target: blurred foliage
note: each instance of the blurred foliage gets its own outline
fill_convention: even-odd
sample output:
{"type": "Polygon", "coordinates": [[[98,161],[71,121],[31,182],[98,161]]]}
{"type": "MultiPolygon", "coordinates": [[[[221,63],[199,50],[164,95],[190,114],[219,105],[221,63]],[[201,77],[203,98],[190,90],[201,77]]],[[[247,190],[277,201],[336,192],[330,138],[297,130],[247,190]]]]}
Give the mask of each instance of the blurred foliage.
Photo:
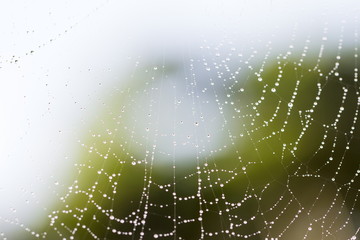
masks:
{"type": "MultiPolygon", "coordinates": [[[[357,114],[359,93],[358,83],[354,81],[354,70],[358,64],[351,53],[342,54],[341,60],[332,52],[324,55],[319,63],[313,54],[301,61],[286,59],[270,61],[262,71],[260,82],[257,75],[260,67],[236,78],[240,82],[230,90],[232,105],[226,104],[226,91],[217,96],[222,104],[227,124],[223,131],[227,129],[232,133],[233,141],[216,154],[210,153],[198,161],[189,161],[185,164],[177,164],[173,169],[173,158],[156,165],[156,159],[165,157],[153,151],[152,145],[146,147],[133,135],[134,131],[141,132],[146,130],[136,129],[136,120],[126,111],[137,104],[137,98],[143,95],[153,84],[144,84],[160,78],[164,74],[172,74],[183,67],[175,64],[153,74],[140,69],[133,78],[128,88],[113,93],[107,106],[100,115],[101,120],[94,125],[89,137],[85,138],[84,149],[77,165],[78,171],[74,184],[53,213],[51,227],[45,230],[51,239],[74,236],[75,239],[91,239],[91,233],[102,239],[140,239],[140,233],[144,232],[144,239],[153,239],[155,233],[171,233],[176,225],[176,239],[200,239],[202,228],[204,232],[218,232],[218,236],[206,236],[207,239],[229,239],[232,233],[221,232],[232,227],[234,232],[244,235],[256,233],[251,239],[263,239],[267,236],[276,237],[284,231],[283,239],[302,239],[308,230],[307,226],[315,219],[320,219],[309,234],[307,239],[321,239],[323,229],[341,229],[328,239],[344,239],[349,237],[353,227],[350,223],[344,228],[340,226],[348,217],[351,222],[355,212],[359,213],[358,198],[359,181],[356,177],[360,158],[359,123],[353,121],[357,114]],[[133,232],[132,236],[118,235],[116,231],[133,232]],[[204,211],[200,222],[199,217],[200,206],[204,211]],[[140,224],[146,217],[146,225],[140,224]],[[184,224],[184,219],[193,219],[184,224]],[[339,117],[340,107],[344,108],[339,117]],[[239,225],[230,227],[232,222],[239,225]],[[197,194],[201,195],[201,205],[197,194]],[[266,222],[276,221],[273,225],[266,222]],[[343,91],[347,91],[345,100],[343,91]],[[176,214],[176,223],[172,218],[176,214]]],[[[134,111],[143,111],[147,106],[138,106],[134,111]]],[[[173,235],[164,239],[174,239],[173,235]]]]}

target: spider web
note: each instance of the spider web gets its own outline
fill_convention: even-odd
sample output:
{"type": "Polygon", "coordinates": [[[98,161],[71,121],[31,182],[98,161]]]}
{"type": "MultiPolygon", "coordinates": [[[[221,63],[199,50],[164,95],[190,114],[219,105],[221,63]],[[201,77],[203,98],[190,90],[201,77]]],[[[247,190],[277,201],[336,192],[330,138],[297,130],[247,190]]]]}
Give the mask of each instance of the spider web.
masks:
{"type": "Polygon", "coordinates": [[[50,228],[46,233],[56,232],[58,237],[69,239],[153,239],[226,239],[230,238],[251,239],[355,239],[358,232],[359,196],[359,151],[358,113],[360,102],[358,79],[358,31],[350,28],[352,47],[345,48],[345,24],[342,24],[335,49],[327,49],[328,27],[324,28],[320,39],[312,39],[310,35],[303,43],[293,40],[284,51],[273,51],[271,41],[266,43],[267,51],[237,49],[233,43],[224,41],[217,45],[202,44],[200,57],[185,55],[180,63],[165,57],[157,64],[148,65],[137,62],[128,87],[113,92],[104,108],[103,119],[89,131],[89,140],[80,142],[84,149],[81,163],[76,164],[78,175],[66,194],[61,199],[62,205],[50,214],[50,228]]]}
{"type": "Polygon", "coordinates": [[[114,89],[105,99],[100,116],[80,141],[82,152],[77,163],[75,179],[50,215],[46,230],[37,232],[21,224],[22,228],[37,238],[62,239],[354,239],[359,235],[359,151],[360,141],[358,120],[360,101],[358,78],[358,23],[356,18],[353,25],[342,22],[339,29],[324,24],[320,33],[297,39],[299,26],[295,25],[287,43],[278,47],[275,38],[244,48],[236,40],[239,36],[226,37],[217,43],[203,41],[194,55],[189,51],[178,57],[164,55],[159,59],[137,58],[127,86],[114,89]]]}

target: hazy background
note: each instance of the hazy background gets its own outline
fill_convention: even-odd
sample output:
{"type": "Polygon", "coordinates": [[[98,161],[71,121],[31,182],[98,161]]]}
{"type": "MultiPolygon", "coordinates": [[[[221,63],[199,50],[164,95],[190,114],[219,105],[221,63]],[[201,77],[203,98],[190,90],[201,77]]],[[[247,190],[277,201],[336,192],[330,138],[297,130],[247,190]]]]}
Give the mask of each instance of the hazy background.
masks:
{"type": "Polygon", "coordinates": [[[235,39],[240,48],[248,46],[260,46],[268,39],[272,39],[275,47],[281,48],[283,42],[291,38],[295,25],[297,42],[312,36],[321,36],[324,25],[332,26],[341,25],[343,20],[350,21],[350,26],[358,23],[353,22],[360,4],[356,0],[350,1],[217,1],[201,1],[60,1],[4,1],[0,10],[0,135],[0,232],[9,233],[18,222],[28,225],[34,224],[34,219],[40,220],[46,218],[48,209],[65,189],[67,181],[67,173],[76,161],[76,152],[79,147],[77,142],[89,125],[97,115],[97,111],[103,104],[107,91],[124,84],[137,61],[153,61],[164,56],[179,56],[185,52],[196,55],[200,54],[199,48],[205,40],[209,43],[216,43],[225,39],[235,39]]]}

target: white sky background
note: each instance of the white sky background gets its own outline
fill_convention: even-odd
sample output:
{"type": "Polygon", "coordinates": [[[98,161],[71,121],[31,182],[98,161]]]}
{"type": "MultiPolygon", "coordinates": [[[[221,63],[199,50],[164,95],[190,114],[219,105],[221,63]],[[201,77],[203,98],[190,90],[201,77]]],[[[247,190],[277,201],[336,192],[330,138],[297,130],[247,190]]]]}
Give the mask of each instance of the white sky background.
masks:
{"type": "Polygon", "coordinates": [[[340,23],[341,19],[352,18],[358,13],[360,4],[358,0],[344,1],[238,1],[216,1],[212,0],[196,1],[185,0],[177,1],[31,1],[3,1],[0,10],[0,187],[0,232],[10,230],[10,225],[4,224],[3,220],[19,218],[20,223],[30,224],[36,216],[45,216],[44,207],[51,206],[66,179],[66,173],[76,161],[75,151],[80,147],[76,140],[81,138],[101,105],[107,90],[117,87],[128,79],[122,77],[132,70],[136,57],[159,59],[164,54],[178,54],[185,49],[197,50],[203,40],[215,42],[234,32],[243,39],[244,46],[260,35],[265,38],[271,35],[277,27],[280,33],[276,38],[281,43],[282,36],[287,37],[291,34],[295,22],[299,23],[297,34],[305,33],[313,27],[315,33],[324,26],[319,24],[329,20],[329,24],[340,23]]]}

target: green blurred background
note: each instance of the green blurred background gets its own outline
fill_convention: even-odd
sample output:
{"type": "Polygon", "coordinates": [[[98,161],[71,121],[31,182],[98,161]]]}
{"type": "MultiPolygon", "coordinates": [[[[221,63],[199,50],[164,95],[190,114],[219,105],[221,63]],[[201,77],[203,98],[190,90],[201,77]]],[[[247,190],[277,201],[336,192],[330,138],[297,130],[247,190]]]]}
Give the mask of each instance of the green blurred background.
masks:
{"type": "Polygon", "coordinates": [[[359,90],[356,78],[358,64],[352,49],[340,53],[328,52],[319,59],[314,53],[302,58],[300,51],[277,59],[268,59],[266,63],[220,64],[209,70],[203,59],[192,59],[180,62],[170,60],[165,63],[138,67],[127,87],[112,92],[103,108],[99,112],[100,117],[85,135],[83,140],[73,184],[50,215],[51,223],[45,230],[49,238],[84,239],[152,239],[156,238],[175,239],[263,239],[273,237],[285,239],[348,239],[352,237],[358,225],[359,206],[358,202],[359,134],[357,117],[359,105],[359,90]],[[234,71],[229,71],[219,77],[222,69],[240,67],[245,68],[238,74],[234,71]],[[190,132],[192,136],[182,136],[190,132]]]}

